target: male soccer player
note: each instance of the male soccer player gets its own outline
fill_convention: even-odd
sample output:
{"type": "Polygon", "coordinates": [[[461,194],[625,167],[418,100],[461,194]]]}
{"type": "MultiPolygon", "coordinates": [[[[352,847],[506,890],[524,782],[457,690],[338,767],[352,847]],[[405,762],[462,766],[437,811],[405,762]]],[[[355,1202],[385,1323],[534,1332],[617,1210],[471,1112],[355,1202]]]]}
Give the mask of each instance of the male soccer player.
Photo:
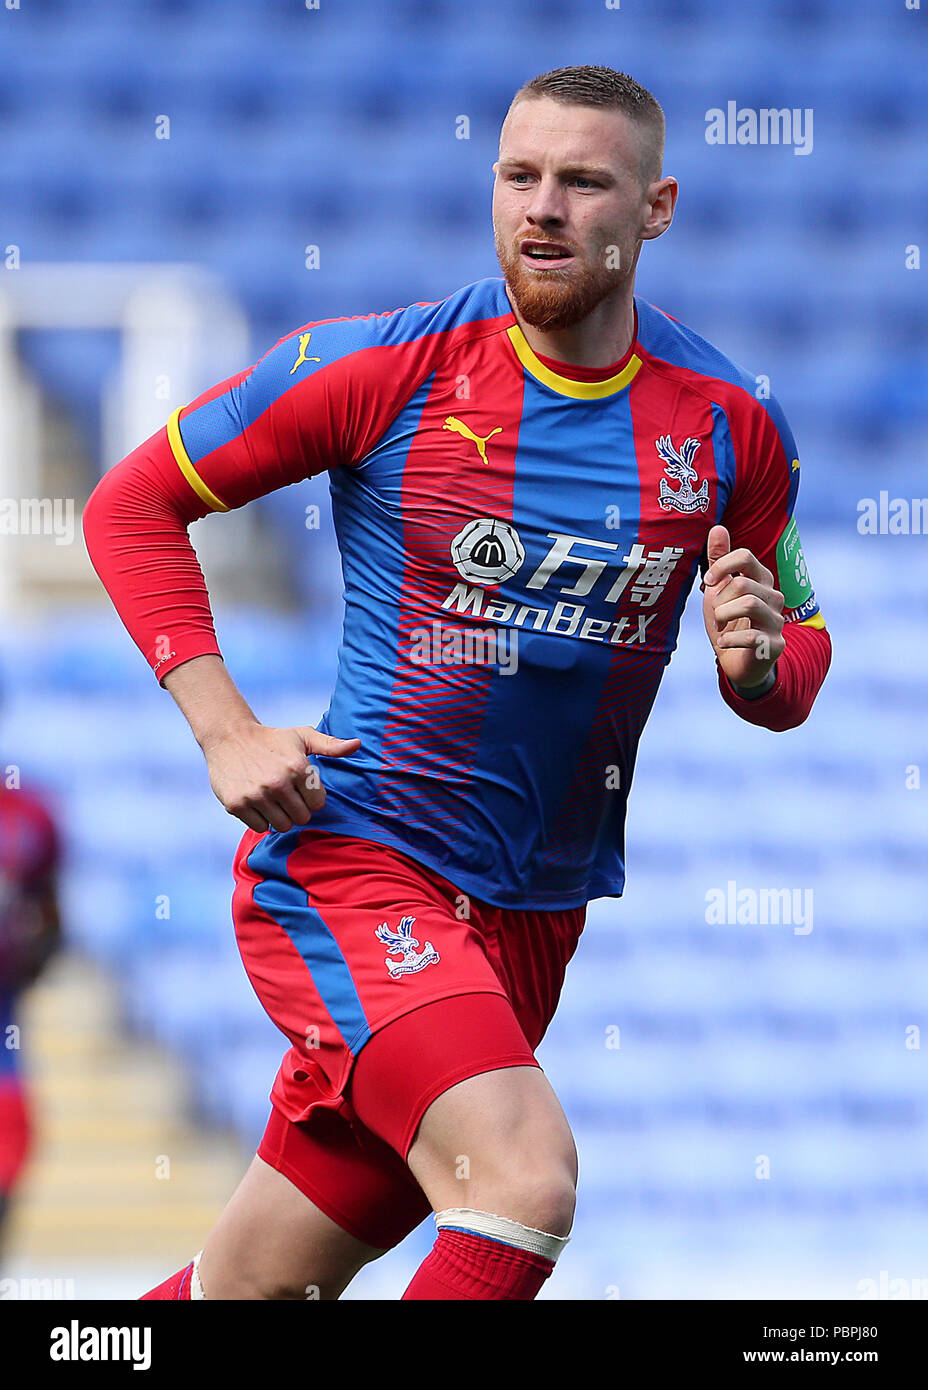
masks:
{"type": "Polygon", "coordinates": [[[13,1193],[30,1149],[29,1108],[19,1063],[22,1054],[15,1014],[18,997],[33,983],[60,944],[60,921],[56,883],[60,844],[55,824],[43,801],[35,794],[0,781],[0,1243],[2,1239],[13,1193]]]}
{"type": "Polygon", "coordinates": [[[191,724],[220,802],[247,825],[235,862],[234,920],[243,959],[259,999],[291,1043],[273,1086],[271,1119],[252,1165],[198,1257],[145,1298],[336,1298],[358,1270],[434,1212],[438,1239],[404,1294],[405,1299],[528,1300],[537,1296],[571,1230],[578,1168],[566,1116],[533,1055],[551,1018],[591,898],[622,893],[624,812],[639,737],[674,646],[684,600],[703,561],[704,613],[723,699],[742,719],[780,731],[803,722],[827,671],[831,645],[806,573],[793,514],[799,474],[795,445],[777,404],[755,398],[754,381],[706,341],[633,294],[639,249],[671,225],[678,184],[662,174],[664,115],[653,97],[629,77],[598,66],[548,72],[519,90],[503,124],[492,209],[502,276],[467,286],[440,303],[302,326],[250,368],[199,396],[101,480],[84,515],[92,560],[134,639],[191,724]],[[335,694],[319,728],[265,728],[245,702],[220,659],[205,588],[185,528],[211,510],[223,511],[328,468],[344,572],[346,613],[335,694]]]}

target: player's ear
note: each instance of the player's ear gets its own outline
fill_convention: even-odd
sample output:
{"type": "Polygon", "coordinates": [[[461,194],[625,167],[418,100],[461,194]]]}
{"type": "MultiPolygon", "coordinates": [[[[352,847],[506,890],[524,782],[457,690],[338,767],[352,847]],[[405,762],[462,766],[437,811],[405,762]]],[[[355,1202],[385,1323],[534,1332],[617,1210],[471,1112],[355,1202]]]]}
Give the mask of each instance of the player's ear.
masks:
{"type": "Polygon", "coordinates": [[[677,199],[678,187],[677,180],[670,175],[655,181],[648,187],[648,197],[651,204],[651,212],[642,235],[645,240],[655,239],[664,233],[672,223],[677,199]]]}

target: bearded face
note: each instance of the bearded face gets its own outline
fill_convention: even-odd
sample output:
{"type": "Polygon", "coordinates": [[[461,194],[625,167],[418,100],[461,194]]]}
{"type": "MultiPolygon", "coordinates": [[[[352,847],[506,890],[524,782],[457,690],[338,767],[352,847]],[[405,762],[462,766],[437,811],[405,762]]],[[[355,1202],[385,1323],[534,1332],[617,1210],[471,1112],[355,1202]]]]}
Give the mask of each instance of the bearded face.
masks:
{"type": "Polygon", "coordinates": [[[625,281],[626,275],[621,268],[622,254],[614,242],[582,250],[572,247],[570,242],[541,234],[537,228],[511,241],[498,226],[495,233],[496,249],[502,271],[519,312],[525,321],[543,331],[554,331],[571,327],[584,319],[625,281]]]}
{"type": "Polygon", "coordinates": [[[633,277],[638,250],[650,210],[642,174],[640,135],[631,121],[618,112],[561,103],[545,98],[516,101],[503,124],[493,201],[494,236],[498,258],[512,298],[524,321],[542,331],[558,331],[580,323],[633,277]]]}

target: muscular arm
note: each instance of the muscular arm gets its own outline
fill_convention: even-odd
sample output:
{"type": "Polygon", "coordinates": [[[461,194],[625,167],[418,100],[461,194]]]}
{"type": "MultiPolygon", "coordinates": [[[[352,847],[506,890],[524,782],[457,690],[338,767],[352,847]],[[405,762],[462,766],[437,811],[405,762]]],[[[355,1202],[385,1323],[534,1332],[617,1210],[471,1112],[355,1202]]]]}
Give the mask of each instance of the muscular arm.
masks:
{"type": "Polygon", "coordinates": [[[306,726],[283,731],[265,728],[241,696],[223,665],[203,576],[187,534],[188,524],[214,510],[224,511],[328,469],[358,465],[427,375],[445,342],[441,303],[412,316],[415,333],[389,314],[314,323],[285,337],[251,367],[205,392],[101,478],[86,507],[82,524],[90,558],[132,638],[185,714],[206,758],[213,788],[227,810],[256,830],[288,830],[321,806],[325,795],[306,753],[340,757],[357,750],[359,740],[328,737],[306,726]]]}
{"type": "MultiPolygon", "coordinates": [[[[205,581],[187,532],[188,525],[212,509],[181,473],[165,427],[104,475],[84,509],[83,526],[89,557],[131,636],[184,714],[206,758],[212,788],[228,812],[258,832],[306,823],[326,796],[307,753],[340,756],[356,751],[359,740],[331,738],[308,726],[282,730],[263,726],[238,690],[220,655],[205,581]]],[[[298,462],[285,472],[277,460],[263,475],[257,469],[243,479],[240,461],[231,457],[212,467],[210,482],[240,503],[306,475],[298,462]]]]}
{"type": "Polygon", "coordinates": [[[730,412],[737,481],[722,522],[710,534],[703,565],[704,603],[707,631],[715,651],[720,692],[725,703],[745,721],[780,732],[797,726],[807,718],[831,663],[831,641],[809,578],[793,514],[798,491],[799,465],[795,442],[776,401],[769,412],[751,397],[747,408],[739,397],[730,412]]]}

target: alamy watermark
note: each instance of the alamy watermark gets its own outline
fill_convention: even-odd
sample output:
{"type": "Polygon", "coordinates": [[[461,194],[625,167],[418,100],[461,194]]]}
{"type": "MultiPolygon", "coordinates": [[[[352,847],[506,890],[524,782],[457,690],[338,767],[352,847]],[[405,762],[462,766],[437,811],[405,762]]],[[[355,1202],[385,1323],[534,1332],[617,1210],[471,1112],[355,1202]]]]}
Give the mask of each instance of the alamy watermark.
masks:
{"type": "Polygon", "coordinates": [[[705,140],[709,145],[792,145],[794,155],[809,155],[813,148],[813,108],[739,108],[736,101],[729,100],[725,108],[711,108],[705,112],[706,125],[705,140]]]}
{"type": "Polygon", "coordinates": [[[75,1298],[75,1282],[73,1278],[49,1277],[34,1278],[24,1277],[0,1277],[0,1300],[7,1301],[27,1300],[32,1301],[56,1301],[75,1298]]]}
{"type": "Polygon", "coordinates": [[[739,888],[735,880],[729,880],[724,888],[710,888],[705,895],[706,905],[705,920],[708,925],[792,925],[794,935],[807,935],[813,930],[813,890],[809,888],[739,888]]]}
{"type": "Polygon", "coordinates": [[[74,514],[75,507],[73,498],[0,498],[0,537],[15,535],[36,535],[53,536],[56,545],[69,545],[73,543],[75,532],[74,514]]]}
{"type": "Polygon", "coordinates": [[[867,497],[860,499],[857,504],[858,517],[857,522],[858,533],[863,534],[919,535],[928,534],[928,498],[891,498],[887,490],[881,490],[877,498],[867,497]]]}
{"type": "Polygon", "coordinates": [[[518,668],[518,632],[504,628],[459,627],[444,625],[436,619],[430,626],[419,626],[411,630],[410,660],[417,665],[490,665],[498,667],[501,675],[514,675],[518,668]]]}
{"type": "Polygon", "coordinates": [[[880,1270],[878,1279],[866,1278],[859,1280],[857,1284],[857,1293],[860,1298],[866,1300],[928,1300],[928,1278],[906,1278],[902,1277],[890,1278],[888,1270],[880,1270]]]}

